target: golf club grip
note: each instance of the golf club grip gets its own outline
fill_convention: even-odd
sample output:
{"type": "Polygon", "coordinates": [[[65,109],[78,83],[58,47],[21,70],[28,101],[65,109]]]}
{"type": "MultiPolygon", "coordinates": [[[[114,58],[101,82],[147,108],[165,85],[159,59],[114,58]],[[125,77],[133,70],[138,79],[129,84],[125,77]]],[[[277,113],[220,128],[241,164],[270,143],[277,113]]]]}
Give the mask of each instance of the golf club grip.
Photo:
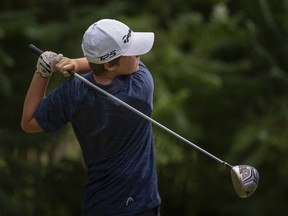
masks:
{"type": "Polygon", "coordinates": [[[29,48],[36,54],[40,56],[43,52],[43,51],[34,45],[33,44],[29,44],[29,48]]]}

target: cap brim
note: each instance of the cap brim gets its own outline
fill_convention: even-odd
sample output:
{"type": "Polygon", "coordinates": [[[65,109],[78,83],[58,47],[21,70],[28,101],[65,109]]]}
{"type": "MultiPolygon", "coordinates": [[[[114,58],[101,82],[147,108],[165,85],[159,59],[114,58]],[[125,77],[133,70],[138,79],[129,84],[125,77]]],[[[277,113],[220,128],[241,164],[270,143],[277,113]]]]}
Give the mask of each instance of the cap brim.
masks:
{"type": "Polygon", "coordinates": [[[152,49],[154,42],[154,33],[152,32],[134,32],[132,44],[129,50],[122,54],[122,56],[135,56],[142,55],[147,53],[152,49]]]}

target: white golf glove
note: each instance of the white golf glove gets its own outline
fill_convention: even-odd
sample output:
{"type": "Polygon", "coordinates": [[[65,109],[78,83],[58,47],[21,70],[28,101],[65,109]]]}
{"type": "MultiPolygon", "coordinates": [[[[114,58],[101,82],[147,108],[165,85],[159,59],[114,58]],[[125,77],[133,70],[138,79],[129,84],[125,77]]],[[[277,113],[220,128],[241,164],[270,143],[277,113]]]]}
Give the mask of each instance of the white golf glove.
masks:
{"type": "Polygon", "coordinates": [[[48,78],[56,71],[55,66],[63,57],[63,55],[61,54],[57,54],[53,52],[49,51],[46,51],[42,53],[38,59],[36,67],[36,73],[38,73],[44,78],[48,78]]]}

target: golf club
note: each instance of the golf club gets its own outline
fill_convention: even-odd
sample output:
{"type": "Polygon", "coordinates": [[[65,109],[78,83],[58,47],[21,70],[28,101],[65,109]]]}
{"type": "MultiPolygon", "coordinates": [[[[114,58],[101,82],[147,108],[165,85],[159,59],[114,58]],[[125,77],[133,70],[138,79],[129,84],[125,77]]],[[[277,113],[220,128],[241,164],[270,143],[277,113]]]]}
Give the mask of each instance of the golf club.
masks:
{"type": "MultiPolygon", "coordinates": [[[[148,116],[114,96],[89,81],[74,71],[69,71],[70,75],[71,75],[77,78],[87,85],[98,91],[117,102],[128,109],[140,116],[152,123],[186,143],[190,145],[199,151],[205,154],[211,158],[217,161],[226,167],[230,169],[230,172],[234,188],[238,196],[242,198],[245,198],[251,195],[256,189],[258,185],[259,181],[259,174],[257,170],[253,167],[248,165],[241,165],[233,166],[226,162],[213,155],[200,147],[181,136],[148,116]]],[[[32,44],[30,44],[29,47],[35,54],[40,55],[44,52],[32,44]]]]}

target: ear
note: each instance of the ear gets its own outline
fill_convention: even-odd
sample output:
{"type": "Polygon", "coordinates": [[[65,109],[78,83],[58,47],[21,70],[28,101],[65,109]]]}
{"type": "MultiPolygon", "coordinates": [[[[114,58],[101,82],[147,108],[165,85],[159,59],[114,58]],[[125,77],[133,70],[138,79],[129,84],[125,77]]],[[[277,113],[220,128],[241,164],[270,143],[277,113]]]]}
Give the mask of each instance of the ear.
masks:
{"type": "Polygon", "coordinates": [[[108,62],[109,63],[104,63],[104,67],[106,71],[111,71],[115,70],[115,66],[117,65],[113,65],[108,62]]]}

